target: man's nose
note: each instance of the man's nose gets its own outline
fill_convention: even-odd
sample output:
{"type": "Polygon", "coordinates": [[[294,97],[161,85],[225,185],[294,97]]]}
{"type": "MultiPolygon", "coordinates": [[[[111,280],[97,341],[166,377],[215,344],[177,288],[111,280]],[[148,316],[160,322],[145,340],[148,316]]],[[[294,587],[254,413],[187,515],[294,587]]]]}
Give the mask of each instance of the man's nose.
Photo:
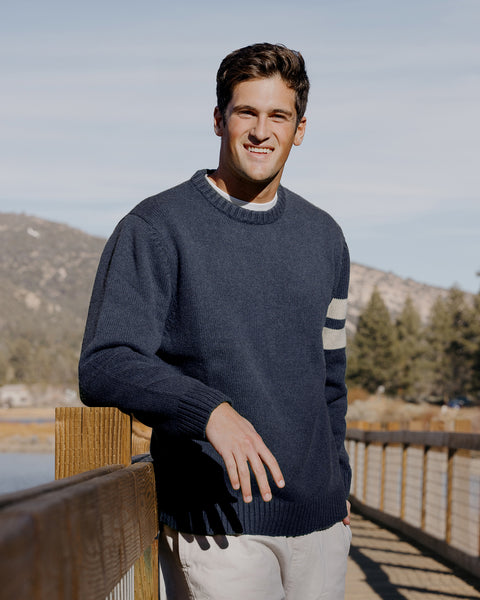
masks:
{"type": "Polygon", "coordinates": [[[252,136],[253,136],[260,142],[264,141],[264,140],[268,139],[269,135],[268,118],[266,116],[258,115],[255,124],[251,131],[252,136]]]}

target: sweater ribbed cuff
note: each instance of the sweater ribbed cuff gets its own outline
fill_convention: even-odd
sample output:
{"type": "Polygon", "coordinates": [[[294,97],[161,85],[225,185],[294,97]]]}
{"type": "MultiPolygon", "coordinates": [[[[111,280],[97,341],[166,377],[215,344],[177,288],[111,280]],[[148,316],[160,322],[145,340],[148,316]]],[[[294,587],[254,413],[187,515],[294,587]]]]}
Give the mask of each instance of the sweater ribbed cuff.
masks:
{"type": "Polygon", "coordinates": [[[205,439],[205,430],[212,411],[218,406],[224,402],[231,403],[228,397],[216,390],[199,385],[199,386],[184,394],[179,402],[178,411],[178,429],[181,433],[193,438],[200,439],[205,439]]]}

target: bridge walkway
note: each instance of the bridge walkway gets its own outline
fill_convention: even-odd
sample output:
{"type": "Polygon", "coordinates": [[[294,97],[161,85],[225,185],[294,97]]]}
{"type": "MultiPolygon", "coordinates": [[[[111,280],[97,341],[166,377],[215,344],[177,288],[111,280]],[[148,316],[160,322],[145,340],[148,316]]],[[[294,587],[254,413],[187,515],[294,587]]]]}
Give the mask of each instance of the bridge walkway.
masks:
{"type": "Polygon", "coordinates": [[[480,580],[448,565],[423,548],[416,546],[399,535],[368,520],[355,512],[352,516],[352,527],[353,537],[347,572],[346,600],[469,600],[480,599],[480,580]]]}

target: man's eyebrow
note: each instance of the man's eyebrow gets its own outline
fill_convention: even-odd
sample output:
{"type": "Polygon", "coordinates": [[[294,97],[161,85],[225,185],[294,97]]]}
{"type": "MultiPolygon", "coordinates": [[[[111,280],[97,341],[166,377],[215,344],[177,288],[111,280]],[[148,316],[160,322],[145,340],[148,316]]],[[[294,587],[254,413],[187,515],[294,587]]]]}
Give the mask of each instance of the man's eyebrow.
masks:
{"type": "Polygon", "coordinates": [[[257,110],[255,107],[245,104],[243,105],[237,105],[232,108],[233,112],[248,111],[257,112],[257,110]]]}
{"type": "MultiPolygon", "coordinates": [[[[233,107],[232,111],[235,112],[247,111],[258,112],[258,108],[256,108],[250,105],[244,104],[246,105],[238,105],[233,107]]],[[[294,115],[293,111],[281,108],[274,108],[268,111],[271,114],[275,113],[277,114],[279,113],[291,117],[294,115]]]]}

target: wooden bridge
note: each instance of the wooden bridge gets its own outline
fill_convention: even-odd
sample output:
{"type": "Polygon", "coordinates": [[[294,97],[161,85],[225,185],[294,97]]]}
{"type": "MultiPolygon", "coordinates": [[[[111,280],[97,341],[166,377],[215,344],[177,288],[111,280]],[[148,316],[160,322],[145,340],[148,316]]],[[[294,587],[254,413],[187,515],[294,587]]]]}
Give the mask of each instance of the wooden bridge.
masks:
{"type": "MultiPolygon", "coordinates": [[[[148,432],[115,409],[56,409],[56,481],[36,488],[0,497],[0,600],[140,600],[158,599],[156,491],[152,463],[130,458],[148,451],[148,432]]],[[[359,424],[347,433],[347,446],[353,466],[352,502],[355,510],[352,521],[353,537],[347,577],[346,600],[430,600],[469,600],[480,597],[480,436],[469,433],[432,431],[371,431],[359,424]]]]}
{"type": "MultiPolygon", "coordinates": [[[[346,600],[430,600],[471,600],[480,596],[480,435],[467,432],[470,424],[459,421],[454,432],[418,430],[419,424],[400,425],[392,423],[387,431],[365,423],[357,423],[355,428],[348,428],[346,444],[353,470],[352,493],[351,497],[354,511],[352,522],[353,538],[347,577],[346,600]]],[[[437,421],[432,428],[441,429],[443,424],[437,421]]]]}

